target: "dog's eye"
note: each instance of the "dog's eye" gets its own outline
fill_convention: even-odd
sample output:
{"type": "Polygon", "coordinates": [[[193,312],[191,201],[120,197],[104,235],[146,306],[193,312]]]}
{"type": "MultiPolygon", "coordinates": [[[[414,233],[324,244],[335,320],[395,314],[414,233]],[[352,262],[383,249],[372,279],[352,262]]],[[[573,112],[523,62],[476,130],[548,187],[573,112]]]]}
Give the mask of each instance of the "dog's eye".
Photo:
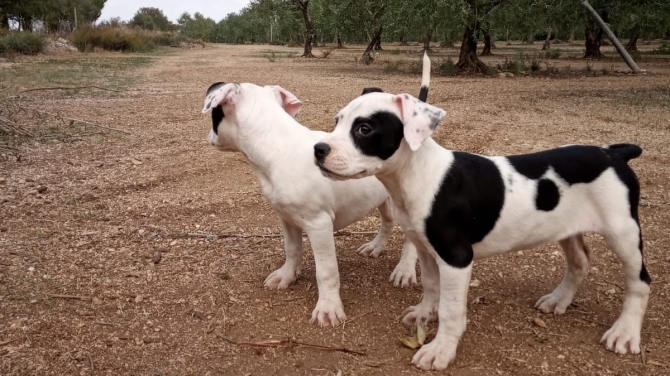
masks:
{"type": "Polygon", "coordinates": [[[362,136],[366,136],[372,132],[372,128],[366,123],[362,123],[358,128],[356,132],[362,136]]]}

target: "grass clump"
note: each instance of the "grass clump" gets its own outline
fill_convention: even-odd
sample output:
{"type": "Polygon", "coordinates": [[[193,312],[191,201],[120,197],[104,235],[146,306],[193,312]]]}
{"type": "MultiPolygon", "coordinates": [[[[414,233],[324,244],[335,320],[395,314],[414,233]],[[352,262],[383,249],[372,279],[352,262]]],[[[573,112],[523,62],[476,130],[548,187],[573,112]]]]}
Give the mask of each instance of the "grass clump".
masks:
{"type": "Polygon", "coordinates": [[[457,69],[456,65],[451,58],[449,58],[439,63],[439,72],[444,75],[451,76],[455,75],[457,71],[457,69]]]}
{"type": "Polygon", "coordinates": [[[561,56],[562,52],[560,49],[550,49],[546,51],[545,50],[544,56],[545,54],[545,58],[552,59],[557,59],[561,56]]]}
{"type": "Polygon", "coordinates": [[[151,31],[147,31],[136,28],[104,26],[99,27],[83,27],[76,30],[72,35],[72,41],[78,49],[84,52],[91,51],[96,48],[112,51],[133,52],[149,52],[160,46],[177,46],[188,40],[177,33],[171,32],[151,31]]]}
{"type": "Polygon", "coordinates": [[[44,41],[41,36],[25,31],[19,32],[12,32],[0,38],[0,53],[15,53],[31,55],[41,53],[44,47],[44,41]]]}

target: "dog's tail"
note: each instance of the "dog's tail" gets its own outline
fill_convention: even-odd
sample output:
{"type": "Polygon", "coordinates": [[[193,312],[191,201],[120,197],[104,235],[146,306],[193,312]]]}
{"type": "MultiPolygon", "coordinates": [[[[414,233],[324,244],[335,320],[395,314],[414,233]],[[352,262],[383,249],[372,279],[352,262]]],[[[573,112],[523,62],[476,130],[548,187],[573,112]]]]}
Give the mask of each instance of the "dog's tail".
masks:
{"type": "Polygon", "coordinates": [[[425,51],[423,59],[423,68],[421,86],[419,95],[418,99],[423,102],[427,101],[428,94],[430,83],[430,77],[431,63],[430,59],[425,51]]]}
{"type": "Polygon", "coordinates": [[[606,149],[610,151],[615,155],[627,162],[632,159],[639,157],[642,153],[642,148],[637,145],[633,144],[614,144],[606,147],[606,149]]]}

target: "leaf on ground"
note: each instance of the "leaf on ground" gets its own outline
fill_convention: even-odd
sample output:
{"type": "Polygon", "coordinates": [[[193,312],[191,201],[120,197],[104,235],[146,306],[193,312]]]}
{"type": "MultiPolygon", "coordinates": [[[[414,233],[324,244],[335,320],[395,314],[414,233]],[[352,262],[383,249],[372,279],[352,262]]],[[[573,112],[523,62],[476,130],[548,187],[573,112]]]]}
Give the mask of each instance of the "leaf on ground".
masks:
{"type": "Polygon", "coordinates": [[[426,339],[427,333],[427,328],[425,323],[418,321],[417,324],[416,339],[419,345],[424,345],[426,339]]]}
{"type": "Polygon", "coordinates": [[[405,336],[400,338],[399,337],[400,342],[405,346],[409,348],[414,350],[420,347],[421,346],[417,340],[417,338],[413,336],[405,336]]]}
{"type": "Polygon", "coordinates": [[[533,317],[533,322],[536,326],[547,329],[547,324],[541,319],[536,317],[534,319],[533,317]]]}

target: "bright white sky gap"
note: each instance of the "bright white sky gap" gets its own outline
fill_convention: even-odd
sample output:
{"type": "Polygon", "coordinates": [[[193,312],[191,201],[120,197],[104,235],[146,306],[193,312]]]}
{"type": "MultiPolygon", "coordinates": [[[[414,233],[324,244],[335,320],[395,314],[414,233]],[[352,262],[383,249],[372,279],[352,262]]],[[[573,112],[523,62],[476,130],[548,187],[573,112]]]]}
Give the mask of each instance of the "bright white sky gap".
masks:
{"type": "Polygon", "coordinates": [[[171,21],[175,22],[184,11],[188,12],[192,15],[197,12],[201,13],[206,17],[211,18],[217,22],[224,18],[229,13],[239,11],[249,3],[249,0],[189,0],[185,1],[173,0],[107,0],[102,11],[99,21],[106,20],[119,16],[122,20],[129,21],[140,7],[155,7],[163,10],[163,12],[171,21]]]}

